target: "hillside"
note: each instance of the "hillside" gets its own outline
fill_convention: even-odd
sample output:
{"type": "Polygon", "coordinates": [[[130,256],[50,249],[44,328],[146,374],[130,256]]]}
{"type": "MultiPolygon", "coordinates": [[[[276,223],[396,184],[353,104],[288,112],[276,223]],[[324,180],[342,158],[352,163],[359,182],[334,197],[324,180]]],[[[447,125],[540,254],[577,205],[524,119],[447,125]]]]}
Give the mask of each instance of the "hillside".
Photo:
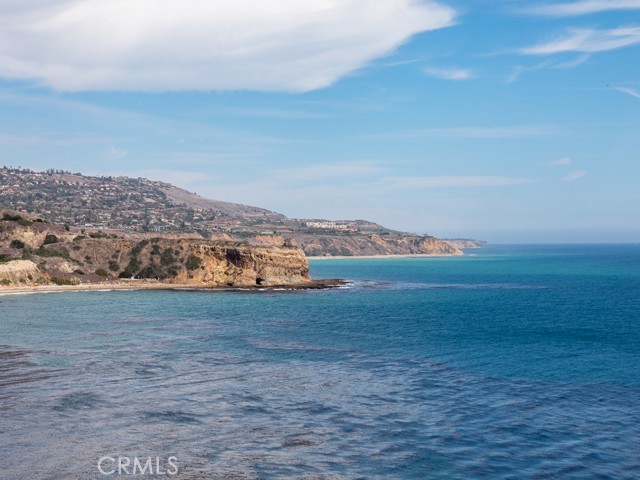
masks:
{"type": "Polygon", "coordinates": [[[259,244],[278,242],[283,238],[300,246],[307,254],[320,256],[343,255],[414,254],[455,255],[463,254],[458,248],[433,237],[398,232],[365,220],[290,219],[284,215],[261,208],[208,199],[166,183],[142,178],[114,177],[94,177],[68,172],[52,170],[41,172],[3,167],[0,171],[0,207],[33,213],[48,221],[91,231],[136,233],[145,236],[182,234],[194,238],[221,239],[259,244]]]}
{"type": "Polygon", "coordinates": [[[307,259],[301,249],[288,245],[253,246],[236,242],[219,242],[197,239],[156,237],[142,240],[126,235],[95,233],[79,234],[70,228],[49,222],[37,217],[14,211],[0,210],[0,286],[73,285],[148,280],[162,283],[212,287],[226,286],[239,287],[306,284],[310,282],[307,259]]]}

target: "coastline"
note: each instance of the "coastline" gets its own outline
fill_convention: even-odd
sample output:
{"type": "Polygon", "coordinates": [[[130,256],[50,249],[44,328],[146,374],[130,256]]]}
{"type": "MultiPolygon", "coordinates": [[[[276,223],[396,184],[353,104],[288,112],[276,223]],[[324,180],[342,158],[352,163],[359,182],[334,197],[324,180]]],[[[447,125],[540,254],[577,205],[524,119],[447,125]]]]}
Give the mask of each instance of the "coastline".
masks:
{"type": "Polygon", "coordinates": [[[310,260],[321,260],[344,259],[374,259],[397,258],[432,258],[455,257],[460,257],[466,255],[442,254],[379,254],[375,255],[365,255],[343,256],[306,256],[310,260]]]}
{"type": "Polygon", "coordinates": [[[46,285],[11,287],[0,287],[0,296],[11,295],[20,295],[44,293],[89,292],[129,291],[146,290],[152,290],[194,292],[254,292],[287,291],[316,290],[335,288],[343,286],[348,283],[341,279],[319,279],[304,283],[263,286],[212,286],[192,284],[166,283],[141,281],[138,283],[134,281],[109,283],[99,283],[72,285],[46,285]]]}

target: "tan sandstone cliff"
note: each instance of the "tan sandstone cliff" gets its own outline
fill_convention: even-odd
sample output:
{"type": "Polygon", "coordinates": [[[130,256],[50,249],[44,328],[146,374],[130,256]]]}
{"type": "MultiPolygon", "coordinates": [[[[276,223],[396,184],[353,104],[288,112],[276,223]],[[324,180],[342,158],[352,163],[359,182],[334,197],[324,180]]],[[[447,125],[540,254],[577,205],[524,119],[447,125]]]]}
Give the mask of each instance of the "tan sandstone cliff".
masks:
{"type": "Polygon", "coordinates": [[[96,232],[86,234],[73,231],[19,212],[0,211],[0,285],[13,286],[44,285],[48,284],[71,285],[114,282],[120,280],[145,279],[171,284],[191,285],[201,287],[236,287],[290,285],[298,285],[310,282],[308,261],[302,249],[289,245],[254,246],[237,242],[220,242],[189,238],[168,238],[158,237],[146,239],[96,232]]]}
{"type": "Polygon", "coordinates": [[[310,256],[361,256],[384,255],[464,255],[460,249],[434,237],[405,234],[395,235],[304,235],[295,235],[292,240],[297,244],[310,256]]]}

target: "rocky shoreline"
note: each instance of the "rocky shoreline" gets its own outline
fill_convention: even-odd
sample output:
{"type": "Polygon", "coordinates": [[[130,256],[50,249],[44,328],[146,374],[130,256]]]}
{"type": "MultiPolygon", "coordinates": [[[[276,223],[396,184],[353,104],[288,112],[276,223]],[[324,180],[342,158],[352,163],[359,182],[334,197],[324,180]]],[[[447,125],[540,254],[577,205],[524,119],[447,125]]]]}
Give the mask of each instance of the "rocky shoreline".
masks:
{"type": "Polygon", "coordinates": [[[121,281],[110,283],[102,283],[70,285],[9,286],[0,287],[0,296],[9,295],[15,295],[74,292],[95,292],[152,290],[186,292],[270,292],[319,290],[343,287],[349,283],[342,279],[318,279],[303,283],[262,286],[231,287],[227,286],[201,286],[190,284],[167,283],[148,281],[121,281]]]}

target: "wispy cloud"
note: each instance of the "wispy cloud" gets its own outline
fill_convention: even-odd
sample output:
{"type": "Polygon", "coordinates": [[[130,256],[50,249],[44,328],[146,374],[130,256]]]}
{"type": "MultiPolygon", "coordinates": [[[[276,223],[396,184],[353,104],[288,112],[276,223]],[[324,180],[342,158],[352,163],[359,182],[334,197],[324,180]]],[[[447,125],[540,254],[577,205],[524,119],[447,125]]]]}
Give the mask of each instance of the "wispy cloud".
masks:
{"type": "Polygon", "coordinates": [[[531,14],[558,17],[583,15],[607,11],[640,9],[640,0],[584,0],[583,1],[556,3],[551,3],[523,9],[522,12],[531,14]]]}
{"type": "Polygon", "coordinates": [[[510,138],[532,137],[552,135],[556,132],[556,127],[549,125],[517,125],[513,126],[485,127],[463,127],[441,128],[429,128],[404,132],[392,133],[385,135],[380,135],[376,138],[404,139],[437,138],[468,138],[487,139],[510,138]]]}
{"type": "Polygon", "coordinates": [[[558,166],[567,166],[571,165],[572,161],[573,160],[569,157],[564,157],[550,162],[551,165],[558,166]]]}
{"type": "Polygon", "coordinates": [[[548,42],[520,49],[519,53],[530,55],[545,55],[569,52],[591,53],[612,50],[640,44],[640,27],[622,27],[611,29],[600,30],[596,29],[570,29],[563,35],[548,42]]]}
{"type": "Polygon", "coordinates": [[[543,62],[530,66],[519,65],[514,67],[512,71],[506,80],[506,83],[512,83],[517,81],[524,73],[547,69],[565,70],[575,68],[585,63],[590,58],[590,54],[583,54],[572,60],[564,61],[556,61],[546,60],[543,62]]]}
{"type": "Polygon", "coordinates": [[[462,187],[494,187],[520,185],[533,183],[532,179],[517,177],[491,176],[417,176],[413,177],[403,176],[401,177],[387,177],[386,181],[390,183],[397,188],[439,188],[462,187]]]}
{"type": "Polygon", "coordinates": [[[116,160],[122,159],[123,158],[127,156],[128,152],[125,150],[115,146],[111,146],[104,156],[109,159],[116,160]]]}
{"type": "Polygon", "coordinates": [[[587,172],[582,170],[578,170],[580,171],[573,171],[571,172],[563,178],[563,181],[568,182],[572,182],[580,179],[587,175],[587,172]]]}
{"type": "Polygon", "coordinates": [[[428,76],[440,79],[447,80],[467,80],[475,77],[472,71],[468,69],[456,68],[448,68],[428,67],[423,69],[423,72],[428,76]]]}
{"type": "Polygon", "coordinates": [[[235,0],[231,2],[194,0],[38,0],[0,2],[0,76],[7,78],[30,79],[62,91],[122,91],[241,90],[302,92],[326,87],[394,50],[416,34],[449,26],[455,22],[456,11],[434,0],[352,0],[348,1],[306,0],[235,0]]]}
{"type": "Polygon", "coordinates": [[[624,87],[613,87],[614,90],[621,92],[636,98],[640,99],[640,91],[635,90],[635,89],[624,87]]]}
{"type": "Polygon", "coordinates": [[[590,58],[590,54],[584,54],[579,56],[572,60],[555,62],[543,62],[545,65],[541,68],[546,68],[557,69],[562,70],[575,68],[583,64],[590,58]]]}
{"type": "Polygon", "coordinates": [[[519,80],[520,78],[527,70],[531,70],[531,68],[526,67],[522,65],[518,65],[514,67],[513,68],[511,72],[507,77],[505,81],[505,83],[513,83],[519,80]]]}

